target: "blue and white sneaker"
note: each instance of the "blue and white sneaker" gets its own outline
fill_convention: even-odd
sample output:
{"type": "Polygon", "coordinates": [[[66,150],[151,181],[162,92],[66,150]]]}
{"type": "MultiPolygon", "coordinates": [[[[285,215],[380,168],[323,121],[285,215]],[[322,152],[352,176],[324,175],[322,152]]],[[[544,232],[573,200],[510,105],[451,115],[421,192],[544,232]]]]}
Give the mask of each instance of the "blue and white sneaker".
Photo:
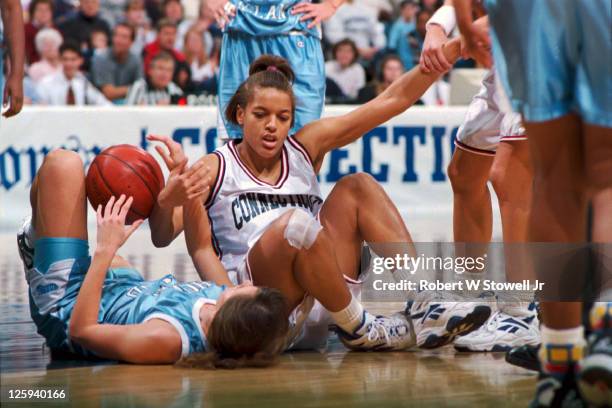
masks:
{"type": "Polygon", "coordinates": [[[347,348],[357,351],[395,351],[404,350],[415,345],[415,338],[414,331],[410,322],[402,313],[396,313],[390,317],[376,316],[364,311],[362,322],[352,333],[348,333],[338,327],[336,329],[338,337],[347,348]]]}
{"type": "Polygon", "coordinates": [[[17,234],[17,244],[20,257],[23,263],[25,274],[28,281],[29,271],[33,269],[34,265],[34,248],[35,232],[31,222],[31,216],[28,216],[23,219],[22,224],[17,234]]]}
{"type": "Polygon", "coordinates": [[[455,349],[459,351],[484,352],[505,352],[517,346],[530,345],[534,346],[540,344],[540,337],[539,322],[535,314],[527,318],[523,319],[509,315],[499,310],[493,313],[488,322],[478,329],[467,335],[457,338],[454,343],[455,349]]]}
{"type": "Polygon", "coordinates": [[[409,302],[407,307],[416,333],[416,342],[418,347],[428,349],[440,347],[452,343],[456,337],[468,334],[482,326],[488,319],[492,312],[491,302],[487,302],[484,298],[482,302],[448,301],[449,293],[445,296],[437,292],[420,292],[416,296],[414,301],[409,302]]]}
{"type": "Polygon", "coordinates": [[[612,302],[596,302],[591,311],[591,326],[594,332],[589,336],[586,352],[586,356],[581,363],[581,369],[578,384],[583,397],[587,401],[594,407],[612,407],[612,302]]]}

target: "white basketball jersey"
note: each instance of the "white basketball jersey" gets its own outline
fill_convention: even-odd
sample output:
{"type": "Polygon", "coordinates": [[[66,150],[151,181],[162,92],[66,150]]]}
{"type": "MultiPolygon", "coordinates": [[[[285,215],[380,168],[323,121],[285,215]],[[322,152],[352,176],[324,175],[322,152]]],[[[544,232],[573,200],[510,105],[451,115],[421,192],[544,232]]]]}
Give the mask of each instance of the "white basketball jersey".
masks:
{"type": "Polygon", "coordinates": [[[257,178],[240,159],[237,149],[237,143],[232,140],[214,152],[219,157],[219,169],[213,192],[206,203],[211,224],[213,245],[227,271],[237,270],[249,250],[257,241],[269,225],[286,211],[297,208],[304,209],[316,217],[323,202],[317,178],[307,151],[290,136],[285,142],[282,149],[280,177],[275,184],[270,184],[257,178]]]}

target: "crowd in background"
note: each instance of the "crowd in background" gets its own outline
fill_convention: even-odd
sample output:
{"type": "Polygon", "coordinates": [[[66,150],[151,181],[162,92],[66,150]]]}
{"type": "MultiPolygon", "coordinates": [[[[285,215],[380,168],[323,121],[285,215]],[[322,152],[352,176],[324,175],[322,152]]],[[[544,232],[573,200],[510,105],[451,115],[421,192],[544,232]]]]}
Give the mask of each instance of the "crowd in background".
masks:
{"type": "MultiPolygon", "coordinates": [[[[204,0],[44,0],[24,2],[26,47],[26,76],[24,86],[26,103],[46,105],[216,105],[217,78],[222,34],[204,0]]],[[[405,71],[417,65],[425,36],[425,25],[435,10],[442,5],[442,0],[403,0],[400,4],[394,0],[347,0],[322,27],[327,85],[326,103],[364,103],[379,94],[405,71]]],[[[428,105],[444,105],[448,98],[448,84],[443,80],[435,84],[420,101],[428,105]]]]}

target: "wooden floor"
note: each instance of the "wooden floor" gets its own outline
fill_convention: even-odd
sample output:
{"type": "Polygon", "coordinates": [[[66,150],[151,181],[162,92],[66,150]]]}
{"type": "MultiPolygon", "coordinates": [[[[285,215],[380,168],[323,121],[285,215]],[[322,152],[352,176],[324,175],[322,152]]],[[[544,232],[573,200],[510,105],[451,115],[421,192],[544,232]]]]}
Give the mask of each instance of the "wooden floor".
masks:
{"type": "MultiPolygon", "coordinates": [[[[489,354],[459,355],[449,349],[437,352],[367,353],[354,353],[335,351],[322,354],[312,352],[285,354],[276,367],[263,369],[219,370],[214,371],[183,369],[165,366],[106,365],[3,374],[1,380],[3,388],[51,388],[66,390],[71,406],[104,407],[280,407],[301,406],[324,407],[354,407],[461,406],[478,407],[501,406],[526,406],[533,390],[535,377],[524,370],[507,365],[500,355],[489,354]]],[[[1,405],[23,407],[23,403],[1,405]]]]}
{"type": "MultiPolygon", "coordinates": [[[[122,364],[52,361],[29,317],[26,286],[17,254],[13,250],[14,238],[0,235],[0,248],[9,248],[9,253],[0,255],[0,342],[0,383],[4,393],[9,389],[59,389],[67,392],[67,400],[61,403],[7,402],[3,395],[2,407],[68,406],[101,407],[366,407],[487,407],[526,406],[534,389],[536,377],[529,371],[508,365],[499,353],[456,353],[449,347],[432,352],[414,351],[395,353],[349,353],[335,339],[326,353],[308,352],[284,354],[277,366],[265,369],[205,370],[178,369],[171,366],[135,366],[122,364]]],[[[168,255],[146,256],[136,252],[126,255],[152,278],[167,272],[168,255]]],[[[173,269],[184,279],[196,279],[183,253],[176,252],[171,256],[173,269]]],[[[367,306],[374,312],[386,312],[397,309],[398,305],[386,303],[367,306]]]]}

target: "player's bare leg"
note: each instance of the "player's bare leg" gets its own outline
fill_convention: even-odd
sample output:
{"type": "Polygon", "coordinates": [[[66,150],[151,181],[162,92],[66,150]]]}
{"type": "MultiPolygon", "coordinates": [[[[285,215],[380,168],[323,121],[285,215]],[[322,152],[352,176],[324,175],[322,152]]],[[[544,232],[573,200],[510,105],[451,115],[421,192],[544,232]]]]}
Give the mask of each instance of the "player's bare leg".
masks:
{"type": "Polygon", "coordinates": [[[319,215],[322,223],[329,235],[333,243],[337,262],[343,274],[353,279],[357,279],[360,268],[361,247],[364,242],[368,243],[379,256],[393,256],[399,250],[414,255],[411,237],[398,210],[384,190],[369,174],[359,173],[343,177],[334,187],[325,201],[319,215]],[[385,248],[385,243],[397,243],[392,248],[385,248]]]}
{"type": "Polygon", "coordinates": [[[33,269],[34,259],[34,242],[36,238],[51,237],[77,238],[87,240],[87,206],[85,187],[85,177],[82,161],[76,152],[59,149],[51,152],[46,156],[32,184],[30,194],[30,201],[32,209],[32,216],[25,219],[17,235],[17,241],[20,256],[23,262],[27,280],[29,270],[33,269]]]}
{"type": "MultiPolygon", "coordinates": [[[[403,349],[414,345],[414,333],[408,321],[403,317],[376,317],[365,311],[360,303],[350,292],[337,263],[334,248],[335,244],[324,228],[320,229],[313,241],[300,245],[287,239],[294,217],[298,211],[305,214],[301,209],[288,212],[275,221],[264,233],[249,252],[248,259],[249,270],[256,285],[273,287],[281,290],[288,300],[290,310],[294,309],[304,301],[307,294],[318,300],[330,313],[332,318],[340,329],[339,337],[347,347],[359,350],[385,349],[394,350],[403,349]]],[[[320,226],[313,216],[305,215],[310,222],[320,226]]]]}
{"type": "Polygon", "coordinates": [[[481,155],[464,150],[456,147],[448,169],[448,173],[453,190],[453,230],[455,242],[485,243],[490,241],[492,236],[492,207],[490,194],[488,186],[489,174],[494,161],[494,156],[481,155]]]}
{"type": "Polygon", "coordinates": [[[609,340],[612,336],[612,177],[612,137],[610,129],[585,124],[583,128],[584,136],[584,152],[586,171],[586,179],[589,183],[589,193],[593,212],[592,235],[595,263],[595,285],[598,290],[596,301],[590,312],[590,321],[592,333],[586,351],[586,356],[581,363],[581,369],[579,385],[582,394],[589,402],[601,406],[612,403],[612,348],[609,340]]]}

